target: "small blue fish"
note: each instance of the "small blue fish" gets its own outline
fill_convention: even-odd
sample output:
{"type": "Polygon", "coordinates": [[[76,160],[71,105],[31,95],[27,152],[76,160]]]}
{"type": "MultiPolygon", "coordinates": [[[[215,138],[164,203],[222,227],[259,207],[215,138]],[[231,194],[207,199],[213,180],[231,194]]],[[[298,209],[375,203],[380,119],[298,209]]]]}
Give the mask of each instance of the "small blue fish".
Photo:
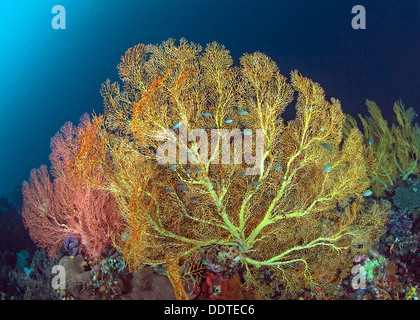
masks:
{"type": "Polygon", "coordinates": [[[251,185],[257,186],[261,185],[261,183],[257,181],[253,181],[252,180],[251,185]]]}
{"type": "Polygon", "coordinates": [[[373,145],[372,144],[372,142],[370,138],[369,137],[368,142],[369,146],[373,145]]]}
{"type": "Polygon", "coordinates": [[[181,124],[181,122],[179,122],[175,124],[172,130],[174,130],[178,129],[181,124]]]}
{"type": "Polygon", "coordinates": [[[177,168],[178,165],[176,164],[174,164],[169,167],[170,170],[175,170],[173,169],[177,168]]]}
{"type": "Polygon", "coordinates": [[[226,119],[224,122],[228,124],[228,123],[232,123],[234,121],[231,119],[226,119]]]}
{"type": "Polygon", "coordinates": [[[332,152],[333,151],[335,150],[333,148],[330,144],[326,143],[321,143],[321,146],[328,151],[332,152]]]}
{"type": "Polygon", "coordinates": [[[273,168],[276,170],[278,170],[279,169],[283,167],[281,165],[277,165],[273,168]]]}
{"type": "Polygon", "coordinates": [[[185,173],[188,174],[190,173],[191,169],[192,168],[187,168],[189,169],[186,169],[185,173]]]}
{"type": "Polygon", "coordinates": [[[206,131],[205,125],[204,127],[203,125],[200,129],[198,136],[201,137],[202,133],[206,131]]]}
{"type": "Polygon", "coordinates": [[[197,201],[201,198],[197,196],[194,196],[189,199],[191,201],[197,201]]]}
{"type": "Polygon", "coordinates": [[[180,185],[182,186],[178,186],[179,189],[184,191],[188,191],[189,190],[186,186],[180,185]]]}
{"type": "Polygon", "coordinates": [[[166,188],[164,191],[168,193],[174,192],[174,190],[169,188],[166,188]]]}
{"type": "Polygon", "coordinates": [[[238,176],[239,177],[245,177],[246,175],[246,173],[245,172],[241,172],[238,176]]]}
{"type": "Polygon", "coordinates": [[[196,172],[200,172],[203,170],[201,168],[197,168],[193,170],[196,172]]]}
{"type": "Polygon", "coordinates": [[[252,135],[252,130],[250,129],[244,129],[242,133],[245,135],[252,135]]]}
{"type": "Polygon", "coordinates": [[[323,173],[329,172],[332,168],[332,165],[326,165],[322,170],[323,173]]]}
{"type": "Polygon", "coordinates": [[[361,194],[365,197],[367,197],[373,194],[374,193],[370,190],[367,190],[361,194]]]}
{"type": "Polygon", "coordinates": [[[207,117],[211,116],[211,113],[210,112],[206,112],[202,114],[203,116],[207,117]]]}
{"type": "Polygon", "coordinates": [[[245,110],[241,110],[240,109],[239,114],[244,115],[248,114],[249,112],[245,110]]]}

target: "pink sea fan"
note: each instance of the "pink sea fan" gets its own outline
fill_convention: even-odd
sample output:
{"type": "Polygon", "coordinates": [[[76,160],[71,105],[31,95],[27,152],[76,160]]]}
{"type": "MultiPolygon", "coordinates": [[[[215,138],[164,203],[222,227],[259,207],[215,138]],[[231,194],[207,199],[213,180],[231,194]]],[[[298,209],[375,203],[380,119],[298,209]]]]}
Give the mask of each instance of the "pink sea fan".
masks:
{"type": "Polygon", "coordinates": [[[93,260],[99,259],[103,250],[113,244],[113,235],[122,227],[115,200],[112,195],[103,190],[96,190],[86,187],[81,188],[64,179],[56,178],[52,183],[45,165],[40,168],[32,170],[29,184],[24,182],[23,190],[24,204],[22,213],[24,224],[29,230],[30,236],[37,245],[47,250],[50,256],[54,257],[58,250],[64,243],[65,239],[70,235],[79,239],[82,251],[93,260]]]}

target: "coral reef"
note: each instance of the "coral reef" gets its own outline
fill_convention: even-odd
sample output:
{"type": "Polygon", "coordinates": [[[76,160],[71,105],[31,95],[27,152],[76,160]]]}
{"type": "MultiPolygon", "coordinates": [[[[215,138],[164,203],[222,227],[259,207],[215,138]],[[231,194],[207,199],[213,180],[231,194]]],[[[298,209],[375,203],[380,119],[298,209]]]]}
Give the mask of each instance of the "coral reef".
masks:
{"type": "MultiPolygon", "coordinates": [[[[159,45],[138,45],[127,50],[118,67],[121,84],[107,80],[101,87],[105,111],[103,116],[83,116],[77,128],[68,122],[52,140],[50,173],[45,165],[32,171],[30,181],[23,184],[23,220],[32,239],[66,270],[67,290],[49,292],[49,298],[60,299],[298,299],[416,299],[418,291],[414,283],[418,258],[417,190],[419,127],[413,123],[414,109],[404,107],[401,102],[394,105],[397,123],[390,128],[375,103],[368,101],[369,118],[362,118],[364,137],[357,127],[355,119],[345,116],[337,99],[326,100],[322,87],[295,70],[286,78],[270,58],[259,52],[242,55],[239,66],[234,66],[228,50],[215,41],[203,48],[182,38],[178,45],[171,39],[159,45]],[[367,287],[359,289],[352,288],[354,264],[362,268],[367,287]],[[283,119],[283,113],[288,106],[294,106],[297,116],[288,122],[283,119]],[[388,201],[379,198],[387,189],[388,201]]],[[[39,278],[50,282],[49,264],[44,260],[45,272],[15,273],[16,289],[39,278]]]]}
{"type": "Polygon", "coordinates": [[[23,184],[23,198],[24,202],[22,214],[24,224],[34,242],[39,246],[46,249],[52,258],[57,254],[61,246],[71,238],[75,241],[89,258],[99,261],[105,248],[113,245],[113,237],[117,234],[122,222],[117,210],[115,199],[105,190],[105,175],[106,165],[110,162],[106,158],[105,139],[102,135],[101,126],[101,117],[91,120],[88,115],[84,115],[78,128],[69,123],[65,124],[52,140],[51,167],[52,181],[46,165],[32,171],[29,184],[26,180],[23,184]]]}
{"type": "MultiPolygon", "coordinates": [[[[363,125],[365,138],[373,152],[378,163],[369,174],[372,180],[372,189],[376,195],[381,195],[388,188],[392,186],[399,180],[406,180],[420,172],[418,160],[420,155],[420,127],[414,122],[414,118],[417,116],[415,110],[411,107],[407,109],[401,101],[395,103],[393,109],[395,114],[396,122],[390,127],[387,122],[383,117],[380,109],[374,101],[367,100],[366,103],[370,116],[365,118],[359,115],[363,125]]],[[[355,127],[355,120],[350,116],[348,116],[349,121],[355,127]]]]}
{"type": "Polygon", "coordinates": [[[355,257],[354,262],[356,266],[363,267],[361,271],[364,283],[364,286],[355,286],[351,279],[345,279],[340,283],[340,287],[337,294],[336,299],[367,300],[417,300],[419,292],[417,287],[413,285],[413,275],[408,269],[406,263],[399,261],[393,261],[388,259],[376,251],[370,250],[368,254],[355,257]]]}
{"type": "MultiPolygon", "coordinates": [[[[155,265],[166,261],[168,265],[180,264],[180,269],[199,251],[214,246],[237,247],[246,285],[262,297],[271,297],[275,292],[274,287],[280,287],[283,295],[295,292],[303,287],[313,288],[338,281],[339,277],[331,277],[339,267],[344,269],[349,260],[348,254],[366,251],[382,232],[388,211],[377,203],[367,210],[362,206],[363,196],[369,185],[368,173],[374,164],[373,156],[363,143],[363,136],[354,127],[344,141],[341,134],[345,118],[338,100],[326,101],[321,86],[293,70],[289,83],[271,59],[259,52],[242,56],[240,67],[233,67],[229,51],[217,43],[208,44],[203,53],[200,46],[182,39],[177,47],[172,39],[160,45],[139,45],[126,51],[118,68],[123,87],[109,81],[102,86],[107,130],[113,135],[109,140],[113,169],[109,187],[117,202],[127,227],[119,249],[132,269],[147,264],[155,265]],[[296,118],[286,124],[280,116],[292,100],[296,94],[296,118]],[[276,283],[265,285],[260,280],[260,268],[268,268],[276,283]],[[210,136],[213,142],[211,151],[207,143],[210,136]],[[253,144],[253,132],[257,136],[253,144]]],[[[180,297],[185,297],[175,276],[176,269],[171,269],[170,276],[180,297]]]]}
{"type": "Polygon", "coordinates": [[[394,194],[392,198],[394,204],[397,208],[403,212],[413,212],[414,209],[420,207],[420,179],[415,179],[410,181],[408,185],[404,186],[400,186],[394,189],[394,194]]]}
{"type": "Polygon", "coordinates": [[[51,288],[50,284],[51,282],[51,272],[54,264],[49,260],[45,251],[39,250],[33,254],[29,267],[25,270],[14,269],[9,272],[9,277],[10,281],[7,289],[8,299],[25,300],[55,300],[59,298],[59,293],[51,288]]]}

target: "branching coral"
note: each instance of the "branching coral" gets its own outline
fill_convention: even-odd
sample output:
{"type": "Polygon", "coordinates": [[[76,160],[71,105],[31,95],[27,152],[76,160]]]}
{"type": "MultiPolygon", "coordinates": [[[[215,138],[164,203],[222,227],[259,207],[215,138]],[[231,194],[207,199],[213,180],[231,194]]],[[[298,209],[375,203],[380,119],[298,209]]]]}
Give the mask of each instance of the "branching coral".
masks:
{"type": "MultiPolygon", "coordinates": [[[[236,68],[226,48],[218,43],[210,43],[203,52],[201,47],[182,38],[178,47],[171,39],[160,45],[139,45],[126,51],[118,68],[123,87],[107,81],[102,87],[107,128],[110,134],[108,148],[112,158],[112,170],[108,187],[117,200],[120,212],[126,224],[119,246],[130,266],[136,268],[144,264],[156,264],[168,261],[174,271],[174,263],[185,264],[192,256],[213,246],[236,246],[240,252],[240,260],[245,270],[246,284],[258,291],[262,297],[273,293],[273,285],[265,287],[258,282],[260,268],[269,268],[276,276],[276,282],[285,294],[304,286],[312,288],[321,283],[325,286],[338,280],[335,274],[339,267],[344,268],[349,251],[361,252],[370,246],[381,233],[387,211],[378,204],[368,211],[361,206],[362,194],[369,186],[369,173],[374,163],[358,129],[353,127],[344,141],[341,133],[345,119],[338,100],[327,101],[320,85],[293,71],[288,82],[271,59],[262,53],[245,54],[236,68]],[[280,116],[292,101],[297,94],[295,119],[286,124],[280,116]]],[[[179,288],[179,281],[172,281],[179,288]]]]}
{"type": "Polygon", "coordinates": [[[57,254],[60,248],[69,237],[74,238],[87,257],[91,258],[94,263],[101,259],[104,248],[113,245],[113,239],[121,230],[122,220],[117,210],[117,204],[114,197],[106,190],[106,173],[110,160],[106,152],[107,139],[102,128],[103,117],[94,117],[91,121],[90,116],[86,115],[82,117],[80,125],[76,127],[69,122],[65,124],[52,140],[51,167],[52,179],[46,166],[32,170],[29,183],[25,181],[23,185],[23,196],[24,202],[22,214],[24,224],[34,242],[39,246],[47,250],[52,259],[57,254]]]}
{"type": "MultiPolygon", "coordinates": [[[[395,103],[393,109],[395,114],[396,122],[390,127],[387,122],[383,117],[380,109],[374,101],[367,100],[366,104],[370,116],[365,118],[359,115],[363,125],[365,138],[377,159],[377,163],[369,174],[372,180],[372,190],[378,195],[382,194],[387,187],[394,185],[396,181],[409,179],[410,175],[415,175],[419,173],[420,169],[418,161],[420,154],[420,129],[417,123],[412,123],[416,115],[414,108],[405,108],[401,101],[395,103]]],[[[350,121],[355,123],[354,119],[350,121]]]]}

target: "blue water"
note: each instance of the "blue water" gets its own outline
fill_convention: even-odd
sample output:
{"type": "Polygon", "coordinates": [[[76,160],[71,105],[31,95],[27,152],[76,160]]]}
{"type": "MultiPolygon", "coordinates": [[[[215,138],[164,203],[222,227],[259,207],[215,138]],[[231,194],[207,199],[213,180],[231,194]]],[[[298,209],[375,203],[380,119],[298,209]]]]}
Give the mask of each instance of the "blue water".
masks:
{"type": "Polygon", "coordinates": [[[203,45],[216,40],[229,48],[236,64],[241,54],[260,50],[274,59],[285,76],[295,67],[303,74],[320,83],[326,91],[327,97],[336,97],[342,101],[344,111],[352,114],[365,113],[365,99],[375,100],[388,116],[394,102],[399,99],[420,111],[420,60],[420,1],[345,1],[298,0],[256,1],[203,0],[197,1],[139,0],[31,1],[3,1],[0,5],[0,194],[8,194],[28,178],[31,169],[49,163],[50,139],[66,121],[76,122],[84,112],[102,112],[102,103],[99,91],[100,85],[108,78],[116,80],[116,66],[126,49],[139,43],[159,43],[171,37],[178,40],[181,36],[203,45]],[[365,30],[352,30],[351,25],[351,8],[357,4],[365,5],[368,22],[365,30]],[[54,16],[50,10],[58,3],[66,8],[66,30],[53,30],[51,23],[54,16]]]}

